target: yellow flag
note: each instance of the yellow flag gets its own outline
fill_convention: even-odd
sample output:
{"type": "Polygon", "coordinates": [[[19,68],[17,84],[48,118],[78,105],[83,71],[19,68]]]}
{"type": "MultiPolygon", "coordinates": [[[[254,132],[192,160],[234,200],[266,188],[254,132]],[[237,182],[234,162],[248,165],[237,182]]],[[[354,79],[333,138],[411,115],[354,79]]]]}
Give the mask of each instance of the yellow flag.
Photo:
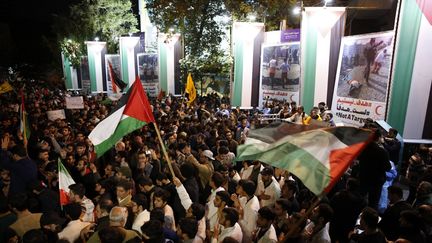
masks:
{"type": "Polygon", "coordinates": [[[13,90],[12,86],[6,81],[4,83],[0,85],[0,94],[2,94],[13,90]]]}
{"type": "Polygon", "coordinates": [[[189,73],[187,79],[186,89],[185,92],[188,93],[189,97],[188,106],[190,106],[196,98],[196,91],[193,80],[192,79],[191,73],[189,73]]]}

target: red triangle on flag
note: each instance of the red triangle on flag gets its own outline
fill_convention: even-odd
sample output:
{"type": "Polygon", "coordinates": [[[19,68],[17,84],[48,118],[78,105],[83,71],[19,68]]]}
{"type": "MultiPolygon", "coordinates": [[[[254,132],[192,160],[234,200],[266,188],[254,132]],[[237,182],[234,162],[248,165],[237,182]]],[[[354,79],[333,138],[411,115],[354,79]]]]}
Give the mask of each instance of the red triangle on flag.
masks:
{"type": "Polygon", "coordinates": [[[134,118],[148,123],[151,122],[155,122],[151,107],[141,83],[141,82],[138,76],[131,88],[132,89],[123,114],[127,115],[134,118]]]}

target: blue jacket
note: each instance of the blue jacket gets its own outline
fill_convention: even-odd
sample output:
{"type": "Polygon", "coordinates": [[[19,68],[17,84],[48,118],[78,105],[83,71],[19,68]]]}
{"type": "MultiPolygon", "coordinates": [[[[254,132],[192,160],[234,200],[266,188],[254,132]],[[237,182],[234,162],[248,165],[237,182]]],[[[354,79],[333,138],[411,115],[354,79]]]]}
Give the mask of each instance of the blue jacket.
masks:
{"type": "Polygon", "coordinates": [[[17,161],[12,161],[7,151],[2,150],[0,157],[0,167],[10,171],[10,175],[11,181],[9,193],[10,194],[25,192],[28,184],[32,181],[37,179],[37,171],[38,173],[37,167],[34,161],[27,157],[17,161]]]}

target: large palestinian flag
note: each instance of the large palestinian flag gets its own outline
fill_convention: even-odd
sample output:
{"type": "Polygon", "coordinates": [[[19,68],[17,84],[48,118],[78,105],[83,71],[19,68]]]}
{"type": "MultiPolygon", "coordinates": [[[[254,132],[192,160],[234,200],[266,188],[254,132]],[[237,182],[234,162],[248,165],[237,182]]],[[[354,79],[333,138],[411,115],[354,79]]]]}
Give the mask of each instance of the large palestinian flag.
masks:
{"type": "Polygon", "coordinates": [[[89,137],[94,146],[97,157],[101,156],[123,137],[128,134],[142,127],[150,122],[155,122],[153,114],[148,100],[140,81],[138,77],[131,87],[128,91],[120,100],[117,106],[108,117],[100,122],[91,133],[89,137]]]}
{"type": "Polygon", "coordinates": [[[239,146],[237,152],[238,156],[236,160],[258,160],[275,167],[287,170],[298,177],[305,185],[310,190],[317,195],[329,191],[353,161],[371,140],[372,135],[371,131],[350,127],[319,128],[293,124],[284,123],[280,124],[275,124],[268,127],[251,131],[244,145],[239,146]]]}

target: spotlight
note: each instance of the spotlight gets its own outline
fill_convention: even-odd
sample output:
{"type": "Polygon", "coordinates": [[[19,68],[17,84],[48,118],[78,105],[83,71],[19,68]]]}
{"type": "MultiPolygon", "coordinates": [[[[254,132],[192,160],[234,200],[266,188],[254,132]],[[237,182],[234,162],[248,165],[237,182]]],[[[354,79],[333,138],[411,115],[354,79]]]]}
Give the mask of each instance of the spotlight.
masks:
{"type": "Polygon", "coordinates": [[[300,7],[296,6],[298,7],[295,7],[292,11],[293,14],[296,15],[300,14],[301,10],[300,7]]]}
{"type": "Polygon", "coordinates": [[[99,37],[95,37],[94,41],[95,39],[95,41],[99,41],[99,37]]]}

